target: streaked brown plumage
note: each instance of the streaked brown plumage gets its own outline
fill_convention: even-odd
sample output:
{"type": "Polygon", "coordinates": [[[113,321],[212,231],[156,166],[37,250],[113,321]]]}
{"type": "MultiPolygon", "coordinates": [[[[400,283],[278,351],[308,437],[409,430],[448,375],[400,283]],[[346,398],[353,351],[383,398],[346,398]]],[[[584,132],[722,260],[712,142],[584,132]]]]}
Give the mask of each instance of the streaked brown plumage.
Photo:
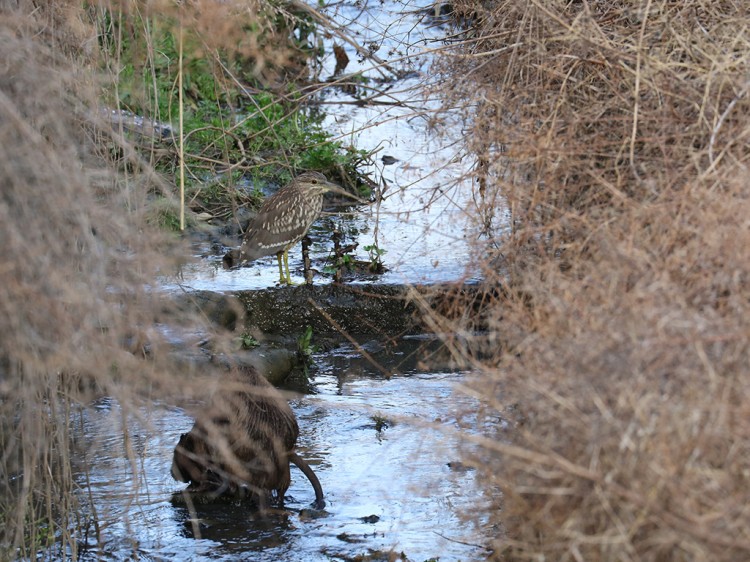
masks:
{"type": "Polygon", "coordinates": [[[306,172],[299,175],[291,182],[266,199],[248,228],[238,252],[229,252],[224,259],[225,265],[229,267],[242,264],[266,256],[277,254],[281,283],[291,284],[288,262],[288,250],[303,238],[322,211],[323,197],[326,192],[335,191],[346,193],[340,186],[327,180],[324,174],[317,172],[306,172]]]}
{"type": "Polygon", "coordinates": [[[171,474],[177,481],[190,482],[189,491],[217,495],[228,494],[241,495],[245,491],[252,493],[263,507],[269,495],[274,493],[280,502],[290,484],[290,461],[298,466],[312,483],[316,496],[316,505],[321,508],[324,504],[322,488],[311,468],[294,450],[299,432],[296,417],[283,396],[255,369],[248,368],[241,371],[233,371],[223,377],[220,390],[213,395],[208,405],[198,416],[191,430],[182,435],[175,449],[171,474]]]}

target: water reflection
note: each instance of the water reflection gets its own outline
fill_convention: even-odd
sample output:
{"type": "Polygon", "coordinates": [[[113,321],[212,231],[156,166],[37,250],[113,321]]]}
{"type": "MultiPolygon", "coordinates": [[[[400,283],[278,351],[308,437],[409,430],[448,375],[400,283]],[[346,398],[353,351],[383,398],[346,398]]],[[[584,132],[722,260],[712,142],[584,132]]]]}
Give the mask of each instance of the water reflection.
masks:
{"type": "Polygon", "coordinates": [[[153,559],[201,560],[326,560],[356,556],[372,550],[403,552],[413,561],[439,557],[441,561],[479,558],[482,550],[462,543],[481,544],[484,530],[468,527],[461,517],[462,511],[479,509],[481,496],[471,470],[455,470],[462,444],[457,430],[474,430],[476,405],[468,398],[456,398],[452,391],[462,374],[433,372],[402,374],[387,379],[345,349],[340,353],[316,358],[321,367],[315,381],[316,393],[291,401],[301,427],[298,449],[320,477],[328,504],[324,513],[314,516],[309,508],[315,496],[306,477],[294,467],[284,510],[261,517],[244,501],[222,499],[206,503],[186,503],[180,492],[185,486],[170,479],[171,452],[181,433],[191,427],[192,419],[180,409],[126,413],[115,402],[87,411],[83,425],[90,453],[88,475],[82,471],[78,478],[94,505],[100,531],[99,540],[92,531],[83,559],[126,559],[136,552],[153,559]],[[123,422],[130,437],[122,437],[123,422]]]}
{"type": "Polygon", "coordinates": [[[262,516],[246,502],[233,500],[218,499],[210,501],[187,501],[182,492],[175,492],[170,499],[173,509],[172,517],[179,527],[181,537],[202,541],[206,540],[216,542],[216,553],[235,554],[257,552],[280,547],[291,542],[291,534],[294,528],[290,512],[279,510],[268,512],[262,516]]]}

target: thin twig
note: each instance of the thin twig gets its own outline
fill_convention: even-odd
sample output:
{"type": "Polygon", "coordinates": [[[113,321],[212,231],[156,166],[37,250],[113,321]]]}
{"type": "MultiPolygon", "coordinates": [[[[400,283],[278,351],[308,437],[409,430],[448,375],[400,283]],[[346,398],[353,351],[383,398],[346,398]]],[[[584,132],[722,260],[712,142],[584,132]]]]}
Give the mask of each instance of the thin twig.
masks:
{"type": "Polygon", "coordinates": [[[741,90],[731,101],[726,108],[713,128],[710,138],[708,149],[709,155],[710,167],[712,170],[717,162],[714,156],[714,147],[717,136],[726,119],[736,105],[747,93],[750,88],[750,81],[747,81],[741,90]]]}
{"type": "Polygon", "coordinates": [[[308,298],[308,302],[341,334],[349,341],[362,356],[383,374],[386,379],[390,379],[392,374],[388,371],[378,362],[344,329],[317,303],[312,298],[308,298]]]}
{"type": "Polygon", "coordinates": [[[185,226],[185,170],[184,147],[184,110],[183,87],[183,37],[182,16],[181,14],[178,35],[178,97],[179,131],[179,145],[178,149],[179,157],[179,172],[180,194],[180,230],[184,232],[185,226]]]}

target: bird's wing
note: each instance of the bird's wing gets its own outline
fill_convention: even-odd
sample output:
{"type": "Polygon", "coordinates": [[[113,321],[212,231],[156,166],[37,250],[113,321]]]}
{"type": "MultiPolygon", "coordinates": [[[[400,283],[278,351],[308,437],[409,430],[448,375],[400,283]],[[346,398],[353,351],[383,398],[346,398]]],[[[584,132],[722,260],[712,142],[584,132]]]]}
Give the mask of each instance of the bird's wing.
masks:
{"type": "Polygon", "coordinates": [[[280,252],[297,242],[304,236],[318,213],[311,217],[309,212],[305,213],[304,203],[298,193],[294,191],[281,190],[273,196],[267,199],[250,225],[245,235],[240,249],[241,253],[240,261],[250,261],[280,252]]]}

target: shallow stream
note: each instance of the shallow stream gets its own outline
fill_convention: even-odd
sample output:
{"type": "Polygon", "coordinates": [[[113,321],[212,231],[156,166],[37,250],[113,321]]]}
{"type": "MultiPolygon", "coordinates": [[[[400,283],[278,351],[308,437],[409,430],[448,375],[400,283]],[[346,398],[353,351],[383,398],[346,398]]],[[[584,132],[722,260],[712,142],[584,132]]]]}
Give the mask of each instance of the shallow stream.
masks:
{"type": "MultiPolygon", "coordinates": [[[[382,366],[394,376],[387,378],[346,344],[315,358],[313,392],[290,400],[300,424],[299,452],[310,462],[322,482],[328,505],[321,515],[308,510],[315,496],[305,477],[294,467],[283,513],[260,519],[242,502],[223,501],[195,506],[195,512],[172,496],[186,486],[170,478],[171,454],[180,434],[190,428],[193,420],[180,408],[123,414],[116,403],[104,399],[85,416],[83,435],[96,446],[88,474],[78,475],[85,488],[90,489],[103,542],[98,544],[94,533],[81,539],[85,559],[128,559],[165,560],[251,560],[255,561],[384,560],[388,557],[357,558],[364,555],[393,551],[412,561],[482,560],[489,530],[467,522],[481,520],[483,493],[472,472],[461,465],[462,432],[477,432],[476,403],[454,390],[464,373],[419,370],[403,358],[414,351],[413,343],[397,341],[392,364],[382,366]]],[[[469,170],[455,138],[461,134],[459,122],[444,114],[443,127],[454,131],[454,136],[438,136],[427,126],[439,103],[429,96],[431,55],[421,53],[439,45],[445,30],[423,14],[429,1],[336,2],[323,10],[360,44],[370,46],[380,58],[389,59],[405,76],[392,82],[382,100],[393,104],[358,107],[350,95],[331,87],[323,95],[328,115],[325,127],[358,148],[381,149],[370,173],[381,182],[382,202],[348,216],[322,217],[311,231],[313,262],[321,262],[330,253],[330,226],[337,226],[359,245],[356,258],[368,260],[364,247],[374,243],[386,251],[382,259],[388,271],[376,281],[387,283],[439,282],[471,279],[475,275],[467,269],[472,236],[469,208],[474,205],[471,182],[459,179],[469,170]]],[[[196,260],[184,268],[179,279],[165,281],[165,287],[225,292],[273,287],[279,276],[274,257],[258,261],[249,267],[225,272],[220,263],[225,249],[202,243],[195,248],[196,260]]],[[[368,60],[362,60],[347,46],[350,62],[346,72],[361,71],[373,81],[383,76],[368,60]]],[[[327,38],[321,78],[331,76],[334,65],[331,40],[327,38]]],[[[297,282],[302,282],[300,249],[290,251],[290,266],[297,282]]],[[[315,283],[328,282],[316,276],[315,283]]]]}
{"type": "MultiPolygon", "coordinates": [[[[444,110],[436,93],[439,80],[431,71],[432,50],[443,45],[443,38],[450,30],[429,14],[432,4],[427,0],[358,1],[330,3],[321,10],[360,45],[370,48],[377,57],[391,61],[389,65],[400,77],[377,67],[373,60],[359,57],[352,46],[345,45],[350,61],[344,74],[361,73],[368,81],[355,95],[336,86],[327,87],[316,96],[326,114],[324,127],[346,145],[375,152],[373,164],[362,168],[378,185],[375,204],[352,207],[342,214],[330,210],[314,224],[310,232],[313,267],[320,270],[331,253],[331,233],[335,228],[344,233],[343,245],[357,243],[358,247],[351,255],[366,262],[371,258],[366,247],[374,245],[383,250],[382,260],[387,271],[376,280],[383,283],[434,283],[476,278],[478,273],[467,269],[475,228],[471,220],[477,204],[471,180],[466,176],[472,165],[463,148],[461,117],[458,111],[444,110]],[[374,97],[371,105],[358,105],[358,99],[374,97]]],[[[196,260],[184,267],[178,284],[187,289],[230,291],[259,289],[273,286],[279,279],[275,256],[258,260],[248,267],[227,271],[223,269],[221,258],[228,248],[204,243],[195,246],[196,260]]],[[[333,39],[324,39],[326,55],[318,72],[322,81],[334,73],[333,39]]],[[[290,266],[295,282],[303,282],[300,245],[289,251],[290,266]]],[[[331,279],[318,275],[314,283],[326,283],[331,279]]]]}
{"type": "Polygon", "coordinates": [[[481,509],[484,496],[474,480],[474,472],[460,465],[462,441],[458,431],[476,431],[476,406],[470,398],[455,396],[453,386],[463,378],[460,373],[406,371],[387,379],[346,346],[316,359],[320,369],[314,381],[317,393],[290,400],[301,427],[298,452],[309,461],[323,485],[327,505],[323,513],[310,510],[315,495],[307,479],[294,467],[283,513],[260,518],[246,502],[223,500],[197,505],[192,513],[178,492],[186,487],[169,476],[172,452],[181,432],[189,430],[193,420],[179,408],[123,415],[118,404],[103,399],[85,418],[85,435],[98,452],[88,476],[104,543],[98,547],[93,529],[82,559],[132,559],[133,552],[145,560],[227,560],[288,561],[347,560],[374,552],[404,553],[409,560],[481,560],[487,529],[475,528],[464,515],[481,509]],[[122,438],[122,423],[128,426],[128,439],[122,438]]]}

